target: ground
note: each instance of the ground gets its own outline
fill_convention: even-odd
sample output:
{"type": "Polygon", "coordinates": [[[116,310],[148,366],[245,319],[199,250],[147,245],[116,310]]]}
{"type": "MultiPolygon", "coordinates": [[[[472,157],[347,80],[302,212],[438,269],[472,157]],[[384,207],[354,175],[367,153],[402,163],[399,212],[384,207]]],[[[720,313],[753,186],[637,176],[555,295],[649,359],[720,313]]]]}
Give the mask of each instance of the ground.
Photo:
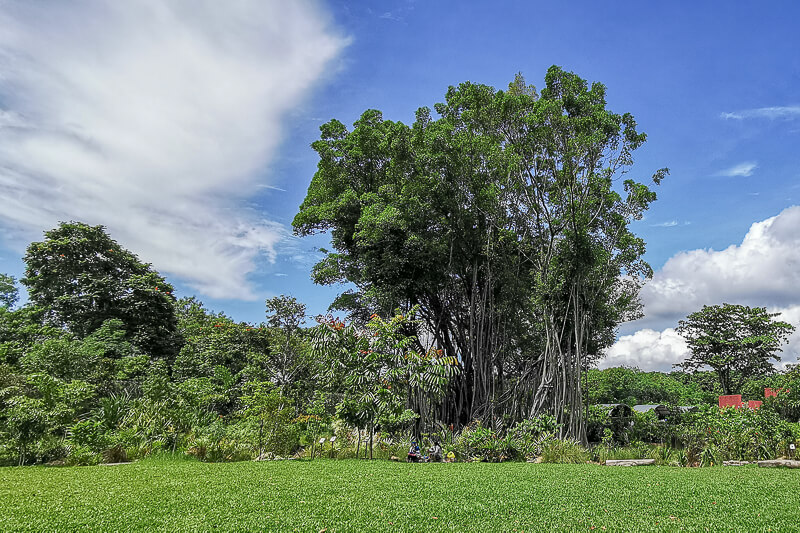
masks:
{"type": "Polygon", "coordinates": [[[0,531],[155,531],[380,531],[797,531],[800,523],[800,474],[797,470],[761,469],[754,466],[698,468],[644,467],[620,467],[510,463],[407,464],[384,461],[290,461],[219,464],[158,460],[126,465],[70,468],[34,467],[0,468],[0,531]]]}

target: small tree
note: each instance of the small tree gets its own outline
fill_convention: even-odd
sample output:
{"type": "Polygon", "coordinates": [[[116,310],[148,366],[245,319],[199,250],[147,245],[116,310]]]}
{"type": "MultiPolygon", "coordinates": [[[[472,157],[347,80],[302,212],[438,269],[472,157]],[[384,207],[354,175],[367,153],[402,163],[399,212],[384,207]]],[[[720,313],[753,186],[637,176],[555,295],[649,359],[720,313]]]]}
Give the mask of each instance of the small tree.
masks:
{"type": "Polygon", "coordinates": [[[776,353],[786,341],[795,328],[788,323],[774,320],[778,313],[768,313],[765,308],[741,306],[725,303],[721,305],[705,306],[699,311],[688,315],[686,319],[680,321],[677,330],[685,339],[692,353],[684,362],[675,365],[687,371],[694,372],[703,367],[709,367],[716,371],[723,392],[728,395],[739,389],[746,380],[752,377],[769,373],[774,370],[771,360],[779,361],[780,357],[776,353]]]}
{"type": "Polygon", "coordinates": [[[456,357],[443,355],[442,350],[431,349],[422,353],[412,350],[415,338],[404,333],[411,324],[416,308],[406,315],[399,314],[386,321],[374,314],[364,330],[331,318],[320,321],[315,340],[315,352],[330,360],[325,378],[330,387],[344,396],[339,407],[340,414],[346,414],[348,421],[366,425],[369,436],[369,451],[371,459],[374,430],[378,424],[414,417],[414,413],[407,412],[408,400],[411,395],[422,393],[437,397],[444,393],[451,377],[458,371],[456,357]]]}

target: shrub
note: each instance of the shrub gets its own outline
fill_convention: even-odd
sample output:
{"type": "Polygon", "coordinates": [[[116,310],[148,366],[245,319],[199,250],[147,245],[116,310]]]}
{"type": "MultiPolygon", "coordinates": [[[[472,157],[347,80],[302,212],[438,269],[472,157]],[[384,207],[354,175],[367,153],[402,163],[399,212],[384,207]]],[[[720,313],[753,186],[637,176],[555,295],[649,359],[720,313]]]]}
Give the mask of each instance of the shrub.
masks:
{"type": "Polygon", "coordinates": [[[101,462],[101,456],[97,453],[87,446],[77,444],[70,447],[69,453],[65,459],[65,464],[69,466],[79,466],[96,465],[101,462]]]}
{"type": "Polygon", "coordinates": [[[541,457],[543,463],[573,464],[584,463],[589,460],[589,452],[576,441],[570,440],[551,439],[543,444],[541,457]]]}
{"type": "Polygon", "coordinates": [[[543,444],[554,437],[558,431],[560,427],[555,416],[551,415],[539,415],[539,416],[523,420],[516,424],[509,432],[509,436],[511,440],[511,445],[514,451],[514,456],[529,458],[535,456],[541,455],[543,444]]]}
{"type": "Polygon", "coordinates": [[[464,428],[456,438],[452,448],[458,458],[462,460],[475,461],[500,462],[504,460],[518,458],[519,455],[512,445],[513,438],[509,435],[504,438],[499,437],[493,430],[482,426],[481,421],[476,421],[464,428]]]}

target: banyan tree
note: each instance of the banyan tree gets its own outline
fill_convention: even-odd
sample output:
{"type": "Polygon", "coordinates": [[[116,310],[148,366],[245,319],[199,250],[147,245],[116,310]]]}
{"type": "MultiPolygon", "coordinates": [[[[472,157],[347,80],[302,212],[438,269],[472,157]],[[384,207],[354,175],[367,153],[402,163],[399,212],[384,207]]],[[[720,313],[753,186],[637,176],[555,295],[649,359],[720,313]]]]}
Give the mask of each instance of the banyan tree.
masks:
{"type": "MultiPolygon", "coordinates": [[[[646,185],[624,178],[633,162],[632,153],[646,140],[630,114],[616,114],[606,109],[605,87],[551,66],[540,94],[518,75],[505,91],[469,82],[448,89],[444,103],[418,110],[412,126],[384,119],[378,110],[366,110],[350,130],[335,119],[321,126],[321,138],[312,145],[319,155],[318,169],[293,224],[297,235],[329,231],[333,249],[313,268],[313,279],[322,284],[349,282],[354,288],[340,295],[332,306],[349,312],[353,320],[418,305],[421,318],[417,339],[458,358],[461,368],[443,401],[410,396],[408,404],[430,419],[461,426],[477,418],[495,427],[540,414],[553,414],[561,424],[563,436],[585,440],[582,374],[612,341],[618,324],[639,313],[638,292],[641,282],[653,273],[643,258],[645,243],[630,231],[630,222],[639,219],[656,196],[646,185]]],[[[662,168],[651,178],[656,185],[668,172],[662,168]]]]}

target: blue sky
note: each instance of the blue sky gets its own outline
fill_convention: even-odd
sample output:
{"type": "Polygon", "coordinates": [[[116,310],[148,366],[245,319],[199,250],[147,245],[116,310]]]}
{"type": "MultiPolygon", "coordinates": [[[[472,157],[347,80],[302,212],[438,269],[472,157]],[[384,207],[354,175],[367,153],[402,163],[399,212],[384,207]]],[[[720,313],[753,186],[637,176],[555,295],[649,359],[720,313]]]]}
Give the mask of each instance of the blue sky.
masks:
{"type": "MultiPolygon", "coordinates": [[[[800,207],[800,133],[800,6],[791,2],[677,2],[415,2],[143,1],[81,0],[71,4],[0,0],[0,271],[21,277],[23,248],[62,219],[107,225],[111,235],[167,276],[183,295],[195,294],[211,308],[248,322],[263,320],[264,298],[287,292],[307,304],[311,313],[322,313],[340,288],[313,286],[308,274],[327,238],[293,239],[290,225],[317,165],[309,144],[318,137],[319,124],[334,117],[349,125],[368,107],[382,110],[386,118],[411,123],[415,109],[441,101],[448,86],[469,80],[502,88],[520,71],[528,82],[540,87],[547,68],[554,63],[607,86],[610,110],[632,113],[649,140],[636,154],[633,176],[643,180],[665,165],[672,173],[658,190],[659,199],[634,230],[646,239],[655,277],[642,293],[646,318],[620,327],[621,337],[604,364],[636,364],[644,368],[666,369],[685,355],[685,346],[673,330],[678,319],[706,304],[726,302],[768,306],[800,326],[800,207]]],[[[783,359],[794,362],[800,343],[796,333],[783,359]]]]}

